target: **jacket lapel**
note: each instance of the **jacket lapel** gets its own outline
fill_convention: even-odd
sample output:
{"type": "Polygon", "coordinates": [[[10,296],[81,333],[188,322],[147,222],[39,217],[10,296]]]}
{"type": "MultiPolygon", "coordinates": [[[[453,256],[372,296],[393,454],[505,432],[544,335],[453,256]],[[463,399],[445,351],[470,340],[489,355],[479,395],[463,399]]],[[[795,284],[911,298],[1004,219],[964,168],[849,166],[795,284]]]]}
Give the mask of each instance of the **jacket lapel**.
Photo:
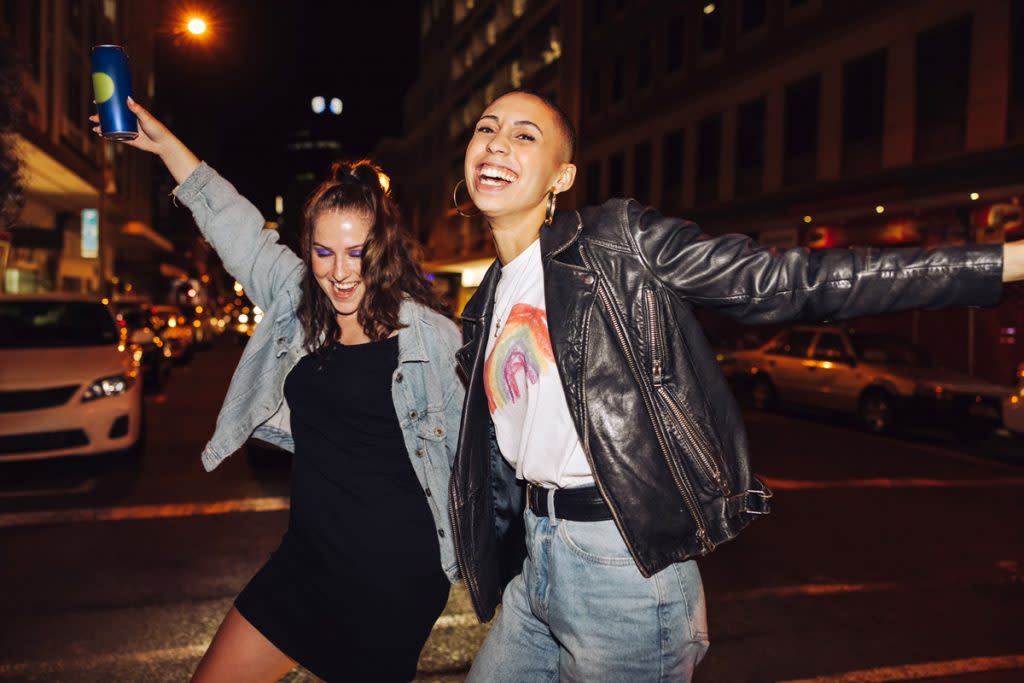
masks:
{"type": "Polygon", "coordinates": [[[543,256],[544,285],[548,330],[560,376],[578,431],[581,427],[581,399],[579,383],[583,373],[583,337],[590,310],[594,300],[598,279],[597,273],[585,267],[580,260],[578,239],[582,231],[582,223],[578,211],[558,212],[552,225],[541,231],[541,243],[543,256]]]}

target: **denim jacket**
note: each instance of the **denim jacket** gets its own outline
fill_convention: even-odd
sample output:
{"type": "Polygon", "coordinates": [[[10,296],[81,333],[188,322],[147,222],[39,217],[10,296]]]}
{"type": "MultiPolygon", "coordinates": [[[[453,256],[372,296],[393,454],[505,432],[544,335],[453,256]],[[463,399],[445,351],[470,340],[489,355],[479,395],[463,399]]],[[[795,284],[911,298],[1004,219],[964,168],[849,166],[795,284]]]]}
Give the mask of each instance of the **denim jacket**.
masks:
{"type": "MultiPolygon", "coordinates": [[[[286,376],[305,354],[304,337],[297,315],[304,264],[292,250],[278,243],[277,231],[265,228],[262,214],[227,181],[204,162],[173,192],[175,198],[190,209],[200,230],[219,255],[227,271],[242,285],[252,302],[264,311],[263,318],[245,347],[217,419],[215,432],[202,453],[203,466],[210,471],[253,436],[294,452],[289,410],[282,391],[286,376]]],[[[448,507],[448,484],[458,436],[464,389],[456,373],[454,354],[461,344],[461,335],[452,321],[425,306],[406,300],[400,308],[399,359],[391,381],[393,401],[413,469],[425,492],[439,538],[442,566],[451,581],[458,579],[448,507]]]]}

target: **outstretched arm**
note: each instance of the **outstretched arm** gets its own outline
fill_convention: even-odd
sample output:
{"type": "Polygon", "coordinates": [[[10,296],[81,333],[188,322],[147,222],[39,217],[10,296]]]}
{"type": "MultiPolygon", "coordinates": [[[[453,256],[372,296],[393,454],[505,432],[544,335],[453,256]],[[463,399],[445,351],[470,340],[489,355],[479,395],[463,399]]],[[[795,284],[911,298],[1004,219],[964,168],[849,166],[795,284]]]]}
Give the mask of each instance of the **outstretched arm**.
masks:
{"type": "Polygon", "coordinates": [[[1010,260],[1005,270],[1003,245],[972,245],[935,249],[913,247],[893,249],[863,248],[813,250],[796,248],[781,251],[767,248],[742,235],[708,236],[691,222],[663,216],[632,201],[628,208],[628,229],[651,272],[668,287],[697,304],[711,307],[750,323],[775,323],[796,320],[835,320],[909,309],[994,305],[999,299],[1003,280],[1022,279],[1020,244],[1008,245],[1005,251],[1010,260]]]}
{"type": "Polygon", "coordinates": [[[1007,282],[1024,281],[1024,240],[1014,242],[1004,245],[1004,257],[1003,282],[1007,282]]]}
{"type": "MultiPolygon", "coordinates": [[[[277,230],[265,229],[265,221],[259,210],[236,190],[234,186],[197,158],[195,154],[146,109],[129,98],[128,105],[139,121],[139,137],[124,144],[158,155],[178,184],[174,191],[174,196],[190,209],[201,232],[217,252],[229,273],[242,284],[251,300],[266,311],[275,296],[288,287],[297,285],[301,281],[302,261],[294,252],[279,243],[277,230]]],[[[94,115],[89,118],[96,124],[93,130],[99,134],[98,117],[94,115]]]]}

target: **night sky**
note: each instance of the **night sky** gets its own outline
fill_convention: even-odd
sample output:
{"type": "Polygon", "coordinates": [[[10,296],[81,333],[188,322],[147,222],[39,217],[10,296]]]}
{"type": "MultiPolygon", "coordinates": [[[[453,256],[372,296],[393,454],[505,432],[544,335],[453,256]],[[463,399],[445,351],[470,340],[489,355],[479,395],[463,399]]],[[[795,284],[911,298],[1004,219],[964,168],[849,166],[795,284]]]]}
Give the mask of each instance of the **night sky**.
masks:
{"type": "Polygon", "coordinates": [[[345,156],[366,155],[382,137],[402,135],[402,97],[418,76],[419,12],[416,0],[366,2],[299,0],[200,0],[201,4],[159,3],[162,19],[157,48],[155,113],[201,158],[206,159],[263,209],[281,189],[274,171],[279,168],[286,135],[310,115],[309,102],[314,95],[337,96],[344,101],[344,112],[337,120],[337,139],[343,144],[345,156]],[[189,7],[210,19],[209,39],[202,44],[173,34],[189,7]]]}

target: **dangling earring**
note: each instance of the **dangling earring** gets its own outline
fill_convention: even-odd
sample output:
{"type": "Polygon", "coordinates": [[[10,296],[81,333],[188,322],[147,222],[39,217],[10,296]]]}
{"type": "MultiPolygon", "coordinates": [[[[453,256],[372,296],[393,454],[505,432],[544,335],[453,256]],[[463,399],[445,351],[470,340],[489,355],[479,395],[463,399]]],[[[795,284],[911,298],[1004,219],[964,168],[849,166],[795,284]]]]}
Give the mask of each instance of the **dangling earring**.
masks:
{"type": "Polygon", "coordinates": [[[467,214],[462,212],[457,196],[458,189],[460,185],[465,185],[465,179],[460,179],[456,185],[453,192],[453,203],[457,213],[463,217],[473,217],[481,214],[479,210],[475,213],[471,214],[467,214]]]}
{"type": "Polygon", "coordinates": [[[556,206],[555,192],[553,190],[549,192],[548,199],[548,204],[544,224],[549,226],[552,224],[555,212],[556,206]]]}

